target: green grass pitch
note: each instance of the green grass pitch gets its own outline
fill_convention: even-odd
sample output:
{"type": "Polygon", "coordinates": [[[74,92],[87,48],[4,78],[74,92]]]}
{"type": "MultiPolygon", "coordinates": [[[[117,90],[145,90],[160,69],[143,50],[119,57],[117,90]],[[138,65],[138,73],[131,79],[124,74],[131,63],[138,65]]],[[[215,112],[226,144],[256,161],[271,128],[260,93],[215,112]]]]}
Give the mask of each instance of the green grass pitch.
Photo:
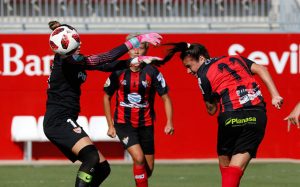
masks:
{"type": "MultiPolygon", "coordinates": [[[[0,168],[0,187],[69,187],[74,186],[74,180],[79,165],[37,165],[12,166],[2,165],[0,168]]],[[[220,187],[221,180],[217,164],[156,164],[153,176],[150,178],[149,183],[151,187],[220,187]]],[[[286,163],[253,163],[249,165],[241,183],[241,187],[300,187],[300,164],[286,163]]],[[[132,169],[131,165],[127,165],[111,164],[112,172],[109,178],[103,183],[102,187],[134,187],[134,182],[132,176],[132,169]]]]}

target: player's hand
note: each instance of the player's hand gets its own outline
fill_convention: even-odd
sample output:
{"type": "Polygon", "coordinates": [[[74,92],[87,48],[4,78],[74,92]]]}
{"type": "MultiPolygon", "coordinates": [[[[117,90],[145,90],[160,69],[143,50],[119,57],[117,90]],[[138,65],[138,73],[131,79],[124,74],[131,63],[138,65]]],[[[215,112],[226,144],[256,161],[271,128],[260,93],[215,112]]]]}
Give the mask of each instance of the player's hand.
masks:
{"type": "Polygon", "coordinates": [[[291,129],[292,124],[293,125],[297,125],[297,128],[300,129],[300,127],[299,120],[293,119],[295,118],[291,118],[285,117],[287,118],[283,119],[288,121],[287,129],[288,133],[291,129]]]}
{"type": "Polygon", "coordinates": [[[141,43],[142,43],[146,42],[151,44],[155,46],[159,45],[161,42],[162,36],[157,33],[150,33],[146,34],[142,34],[132,38],[129,40],[125,42],[125,43],[129,49],[138,48],[140,47],[141,43]]]}
{"type": "Polygon", "coordinates": [[[276,96],[272,98],[272,105],[278,109],[280,109],[283,103],[283,98],[280,96],[276,96]]]}
{"type": "Polygon", "coordinates": [[[136,37],[140,43],[144,43],[145,42],[150,43],[155,46],[159,45],[161,42],[162,36],[157,33],[151,33],[147,34],[143,34],[136,37]]]}
{"type": "Polygon", "coordinates": [[[116,131],[114,127],[109,127],[107,134],[109,137],[114,138],[116,137],[116,131]]]}
{"type": "Polygon", "coordinates": [[[297,125],[297,128],[300,129],[299,117],[299,113],[298,115],[297,110],[296,112],[295,110],[291,112],[289,116],[288,116],[283,120],[287,120],[288,124],[287,129],[288,133],[290,130],[292,125],[297,125]]]}
{"type": "Polygon", "coordinates": [[[162,60],[162,58],[153,56],[141,56],[133,58],[130,64],[130,66],[134,66],[136,67],[140,66],[140,64],[144,62],[144,63],[149,64],[154,60],[162,60]]]}
{"type": "Polygon", "coordinates": [[[164,129],[165,134],[169,135],[173,135],[174,133],[174,128],[172,123],[167,123],[167,124],[164,129]]]}

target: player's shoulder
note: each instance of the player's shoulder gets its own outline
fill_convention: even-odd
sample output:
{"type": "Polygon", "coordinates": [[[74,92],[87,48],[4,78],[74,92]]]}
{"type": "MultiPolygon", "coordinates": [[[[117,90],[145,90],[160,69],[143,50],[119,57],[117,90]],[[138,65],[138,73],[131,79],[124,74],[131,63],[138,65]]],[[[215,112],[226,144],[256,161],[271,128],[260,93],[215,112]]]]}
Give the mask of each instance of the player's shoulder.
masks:
{"type": "MultiPolygon", "coordinates": [[[[226,57],[229,59],[237,59],[246,60],[247,58],[238,54],[234,54],[236,55],[230,55],[226,57]]],[[[248,60],[249,60],[249,59],[248,58],[248,60]]]]}
{"type": "Polygon", "coordinates": [[[237,55],[227,55],[219,57],[209,59],[207,63],[209,64],[207,65],[212,64],[214,63],[217,64],[225,62],[230,62],[236,60],[240,60],[244,61],[248,59],[240,55],[236,54],[237,55]]]}

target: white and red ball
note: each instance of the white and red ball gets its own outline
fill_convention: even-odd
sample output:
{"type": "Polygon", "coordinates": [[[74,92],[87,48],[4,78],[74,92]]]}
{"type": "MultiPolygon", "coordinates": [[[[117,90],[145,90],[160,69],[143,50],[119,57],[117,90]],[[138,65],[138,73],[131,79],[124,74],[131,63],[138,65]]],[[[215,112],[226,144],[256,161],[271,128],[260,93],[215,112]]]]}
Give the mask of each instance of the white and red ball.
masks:
{"type": "Polygon", "coordinates": [[[54,53],[56,53],[62,55],[70,55],[74,53],[76,51],[80,44],[80,40],[79,35],[75,29],[72,29],[66,26],[61,26],[57,28],[51,33],[49,40],[50,47],[54,53]]]}

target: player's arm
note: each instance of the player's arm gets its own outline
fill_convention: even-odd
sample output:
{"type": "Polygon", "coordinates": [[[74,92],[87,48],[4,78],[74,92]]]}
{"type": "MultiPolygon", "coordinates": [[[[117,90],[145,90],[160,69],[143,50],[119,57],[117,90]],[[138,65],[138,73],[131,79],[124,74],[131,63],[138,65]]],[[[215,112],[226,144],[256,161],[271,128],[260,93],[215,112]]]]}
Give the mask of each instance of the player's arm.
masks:
{"type": "Polygon", "coordinates": [[[161,72],[158,71],[158,69],[152,66],[148,66],[151,67],[152,73],[152,78],[153,84],[158,94],[159,95],[160,95],[164,103],[167,120],[167,122],[164,131],[167,135],[168,134],[172,135],[174,132],[174,128],[172,118],[173,120],[173,109],[172,105],[171,100],[168,94],[168,90],[169,90],[166,82],[161,72]]]}
{"type": "Polygon", "coordinates": [[[279,94],[279,93],[274,83],[272,78],[267,69],[267,68],[261,65],[255,64],[257,63],[252,63],[251,68],[251,72],[258,75],[262,80],[267,87],[271,95],[272,99],[272,105],[276,107],[278,109],[280,109],[282,104],[283,104],[283,99],[279,94]]]}
{"type": "Polygon", "coordinates": [[[113,95],[118,88],[118,77],[116,72],[113,72],[108,78],[105,83],[104,87],[104,91],[103,102],[104,111],[108,125],[108,130],[107,135],[113,138],[116,136],[116,131],[114,127],[114,122],[111,113],[111,99],[113,95]]]}
{"type": "Polygon", "coordinates": [[[103,99],[104,112],[105,114],[108,126],[108,130],[107,135],[113,138],[116,136],[116,131],[114,127],[114,124],[113,119],[111,113],[111,96],[105,93],[103,99]]]}
{"type": "Polygon", "coordinates": [[[121,45],[115,48],[108,52],[97,55],[93,55],[85,57],[85,61],[87,65],[101,64],[108,63],[112,62],[116,60],[133,48],[137,48],[142,44],[140,43],[146,42],[151,44],[155,46],[159,44],[160,44],[162,38],[159,34],[155,33],[150,33],[148,34],[142,34],[132,38],[121,45]]]}
{"type": "Polygon", "coordinates": [[[174,129],[173,122],[172,118],[173,120],[173,109],[171,100],[168,94],[165,94],[161,96],[162,99],[164,103],[165,111],[167,119],[167,123],[164,130],[166,134],[170,134],[170,135],[174,134],[174,129]]]}
{"type": "Polygon", "coordinates": [[[217,112],[218,108],[218,102],[216,98],[213,94],[212,90],[212,86],[211,86],[210,82],[206,76],[199,76],[198,81],[199,86],[202,92],[203,98],[205,103],[206,109],[209,115],[213,115],[217,112]]]}
{"type": "Polygon", "coordinates": [[[209,115],[213,115],[217,112],[218,108],[217,102],[215,101],[211,102],[207,101],[205,101],[206,109],[209,115]]]}
{"type": "Polygon", "coordinates": [[[86,66],[86,68],[84,69],[91,70],[97,70],[105,72],[110,72],[125,69],[129,67],[130,66],[138,66],[143,62],[147,63],[148,64],[152,62],[154,60],[161,60],[161,58],[152,56],[140,56],[135,58],[126,60],[117,60],[113,62],[109,63],[100,64],[91,66],[86,66]]]}
{"type": "Polygon", "coordinates": [[[124,69],[128,68],[130,64],[130,60],[117,60],[115,61],[110,63],[106,63],[93,66],[86,66],[86,68],[84,69],[91,70],[97,70],[105,72],[111,72],[124,69]]]}
{"type": "Polygon", "coordinates": [[[159,34],[155,33],[150,33],[148,34],[142,34],[132,38],[121,45],[107,52],[94,55],[84,56],[79,54],[75,54],[67,57],[65,59],[66,62],[79,64],[87,66],[93,66],[101,64],[109,63],[114,61],[121,57],[123,55],[127,53],[130,49],[139,47],[141,43],[146,42],[156,46],[156,45],[160,44],[162,38],[159,34]]]}
{"type": "Polygon", "coordinates": [[[128,49],[126,45],[124,44],[121,45],[107,52],[94,55],[91,55],[85,56],[81,54],[75,54],[68,56],[65,58],[64,59],[65,62],[70,63],[77,65],[82,65],[86,67],[87,68],[93,68],[93,66],[97,66],[103,64],[110,63],[116,60],[128,52],[128,49]]]}

